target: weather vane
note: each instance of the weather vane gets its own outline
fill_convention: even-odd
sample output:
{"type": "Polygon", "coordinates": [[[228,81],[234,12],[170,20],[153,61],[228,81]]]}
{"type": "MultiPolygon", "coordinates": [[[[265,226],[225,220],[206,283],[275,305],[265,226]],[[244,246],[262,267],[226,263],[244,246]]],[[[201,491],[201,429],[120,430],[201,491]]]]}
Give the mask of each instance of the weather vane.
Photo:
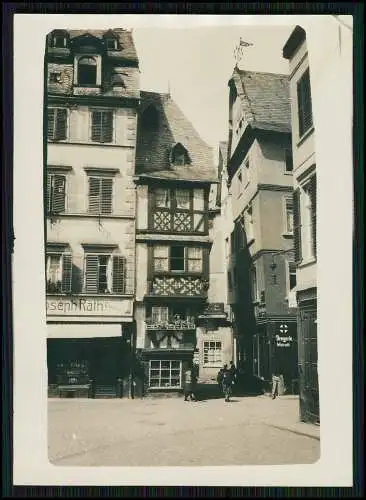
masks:
{"type": "Polygon", "coordinates": [[[236,66],[238,66],[239,63],[243,56],[244,47],[248,47],[254,45],[251,43],[245,42],[240,36],[239,44],[235,47],[234,52],[234,57],[236,62],[236,66]]]}

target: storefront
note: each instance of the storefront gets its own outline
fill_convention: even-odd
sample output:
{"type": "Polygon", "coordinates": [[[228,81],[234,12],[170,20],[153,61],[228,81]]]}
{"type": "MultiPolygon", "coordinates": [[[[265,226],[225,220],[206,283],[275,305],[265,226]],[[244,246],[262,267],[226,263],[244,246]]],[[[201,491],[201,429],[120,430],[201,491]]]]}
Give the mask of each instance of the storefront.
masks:
{"type": "Polygon", "coordinates": [[[253,338],[253,370],[254,376],[260,379],[265,390],[270,390],[272,382],[272,376],[275,371],[284,377],[285,393],[297,393],[298,389],[297,343],[297,329],[296,318],[270,318],[257,325],[257,330],[253,338]]]}
{"type": "Polygon", "coordinates": [[[129,396],[132,355],[134,335],[134,324],[129,313],[133,311],[129,303],[120,299],[92,299],[55,297],[47,299],[47,355],[48,377],[48,393],[50,397],[118,397],[129,396]],[[124,313],[124,317],[117,316],[117,312],[124,313]]]}
{"type": "Polygon", "coordinates": [[[298,322],[299,344],[298,348],[299,366],[299,371],[300,415],[301,420],[308,422],[320,422],[319,397],[318,372],[317,327],[317,311],[316,288],[298,292],[297,297],[299,306],[298,315],[298,322]]]}

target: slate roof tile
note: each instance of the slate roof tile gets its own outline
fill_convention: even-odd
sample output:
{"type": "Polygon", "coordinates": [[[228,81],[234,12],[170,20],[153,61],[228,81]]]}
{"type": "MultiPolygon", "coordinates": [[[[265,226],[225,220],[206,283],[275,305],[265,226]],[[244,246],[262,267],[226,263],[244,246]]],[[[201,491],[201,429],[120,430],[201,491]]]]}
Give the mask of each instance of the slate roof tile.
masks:
{"type": "Polygon", "coordinates": [[[235,68],[232,78],[235,85],[237,92],[241,97],[243,101],[243,106],[246,117],[253,128],[283,132],[291,132],[291,116],[289,86],[289,75],[241,70],[235,68]]]}
{"type": "Polygon", "coordinates": [[[217,181],[217,174],[214,165],[212,148],[203,141],[191,123],[185,116],[181,110],[168,94],[140,91],[141,103],[140,118],[138,122],[138,135],[136,157],[136,174],[143,177],[177,180],[213,182],[217,181]],[[171,166],[170,161],[170,154],[172,146],[180,142],[188,152],[190,163],[183,166],[171,166]],[[144,127],[141,115],[151,106],[156,110],[157,122],[154,126],[144,127]]]}

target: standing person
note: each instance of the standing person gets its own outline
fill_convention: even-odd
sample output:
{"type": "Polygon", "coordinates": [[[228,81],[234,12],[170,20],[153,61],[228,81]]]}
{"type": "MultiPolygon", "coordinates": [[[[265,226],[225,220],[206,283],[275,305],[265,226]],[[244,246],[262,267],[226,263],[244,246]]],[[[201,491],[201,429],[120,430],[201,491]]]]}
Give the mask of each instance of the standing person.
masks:
{"type": "Polygon", "coordinates": [[[192,402],[194,399],[193,387],[194,385],[194,377],[193,371],[191,366],[185,373],[184,388],[184,401],[188,401],[188,397],[192,402]]]}
{"type": "Polygon", "coordinates": [[[225,397],[225,402],[229,402],[232,391],[233,378],[232,374],[229,369],[225,368],[223,372],[222,386],[225,397]]]}
{"type": "Polygon", "coordinates": [[[223,388],[222,384],[223,380],[224,372],[227,367],[227,365],[224,365],[224,367],[219,369],[219,371],[216,379],[219,386],[220,392],[223,392],[223,388]]]}

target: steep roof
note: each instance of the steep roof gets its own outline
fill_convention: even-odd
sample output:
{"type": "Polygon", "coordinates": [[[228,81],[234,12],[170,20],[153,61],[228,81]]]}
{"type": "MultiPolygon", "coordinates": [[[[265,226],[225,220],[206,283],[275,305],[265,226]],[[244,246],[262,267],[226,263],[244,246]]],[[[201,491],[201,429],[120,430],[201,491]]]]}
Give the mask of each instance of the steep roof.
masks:
{"type": "Polygon", "coordinates": [[[212,182],[217,181],[217,174],[214,165],[212,148],[203,141],[193,126],[170,96],[169,94],[140,91],[141,100],[140,117],[138,121],[138,128],[136,158],[136,174],[141,177],[172,180],[212,182]],[[173,146],[179,143],[187,150],[190,160],[188,164],[177,166],[170,164],[170,154],[173,146]],[[142,117],[148,108],[156,114],[156,122],[151,126],[145,127],[142,117]]]}
{"type": "Polygon", "coordinates": [[[246,118],[252,127],[258,129],[282,132],[291,132],[291,117],[289,87],[289,75],[271,73],[247,71],[235,68],[231,81],[233,81],[238,95],[242,98],[243,108],[246,118]]]}
{"type": "MultiPolygon", "coordinates": [[[[121,59],[138,62],[138,58],[131,31],[120,28],[114,28],[116,29],[96,30],[57,30],[60,31],[65,31],[69,36],[70,40],[73,40],[79,37],[89,35],[98,39],[102,40],[106,34],[110,34],[118,39],[121,47],[121,51],[108,51],[108,56],[112,59],[121,59]]],[[[50,47],[47,51],[55,51],[55,49],[50,47]]]]}

